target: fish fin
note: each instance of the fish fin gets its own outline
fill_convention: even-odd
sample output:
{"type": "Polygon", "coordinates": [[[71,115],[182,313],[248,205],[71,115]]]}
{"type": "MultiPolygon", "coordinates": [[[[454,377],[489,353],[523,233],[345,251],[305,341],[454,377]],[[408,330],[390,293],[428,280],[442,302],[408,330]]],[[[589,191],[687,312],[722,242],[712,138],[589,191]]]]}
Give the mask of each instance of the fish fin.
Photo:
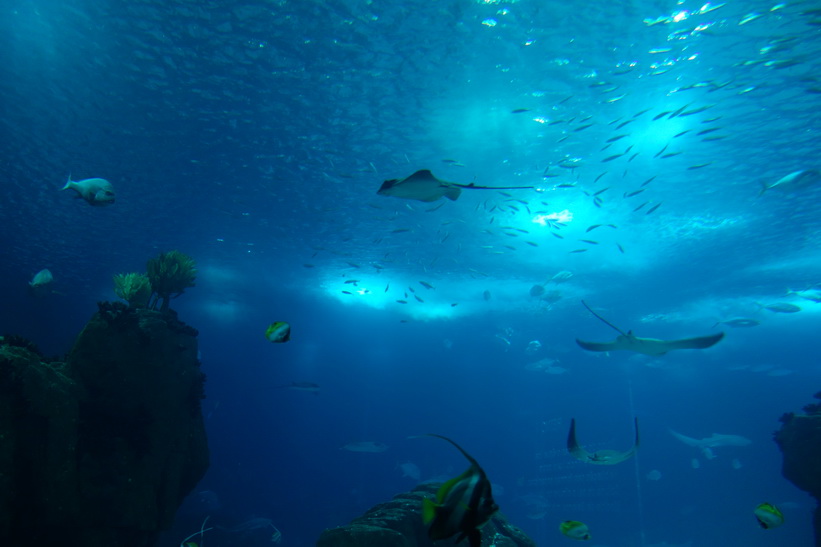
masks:
{"type": "Polygon", "coordinates": [[[418,178],[430,178],[438,181],[438,179],[433,175],[431,170],[425,169],[421,169],[423,170],[418,170],[407,177],[407,179],[418,178]]]}
{"type": "Polygon", "coordinates": [[[575,432],[575,419],[572,418],[567,440],[567,448],[569,453],[575,458],[584,462],[590,461],[590,456],[578,443],[575,432]]]}
{"type": "Polygon", "coordinates": [[[426,526],[431,523],[435,517],[438,506],[434,501],[429,498],[424,498],[422,501],[422,514],[423,522],[426,526]]]}
{"type": "Polygon", "coordinates": [[[458,187],[452,186],[454,187],[450,187],[444,195],[447,198],[453,201],[457,200],[461,193],[461,189],[458,187]]]}
{"type": "Polygon", "coordinates": [[[725,336],[724,331],[713,335],[667,341],[668,350],[681,349],[703,349],[711,347],[720,341],[725,336]]]}
{"type": "Polygon", "coordinates": [[[579,339],[576,339],[577,344],[583,349],[590,351],[599,352],[604,352],[611,351],[617,349],[619,349],[615,342],[601,343],[584,341],[579,339]]]}
{"type": "Polygon", "coordinates": [[[442,484],[442,485],[437,492],[437,502],[442,503],[449,493],[454,487],[455,485],[464,480],[468,476],[472,469],[472,468],[466,471],[458,476],[451,479],[442,484]]]}
{"type": "Polygon", "coordinates": [[[465,184],[453,183],[448,183],[454,186],[457,186],[461,188],[472,189],[502,190],[523,189],[535,189],[535,186],[516,186],[512,187],[508,186],[504,187],[482,186],[477,185],[474,183],[465,184]]]}

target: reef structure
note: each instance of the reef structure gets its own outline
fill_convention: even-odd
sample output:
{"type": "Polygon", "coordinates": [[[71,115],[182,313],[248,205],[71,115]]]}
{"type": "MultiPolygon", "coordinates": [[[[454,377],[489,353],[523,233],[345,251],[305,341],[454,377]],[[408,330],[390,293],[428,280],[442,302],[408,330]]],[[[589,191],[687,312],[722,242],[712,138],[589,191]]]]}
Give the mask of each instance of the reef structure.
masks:
{"type": "MultiPolygon", "coordinates": [[[[780,419],[782,427],[774,433],[774,439],[783,455],[782,475],[800,489],[807,492],[815,498],[817,503],[813,516],[813,523],[816,547],[821,547],[821,455],[821,407],[821,403],[807,404],[803,409],[805,414],[786,413],[780,419]]],[[[821,392],[815,394],[815,399],[821,399],[821,392]]]]}
{"type": "MultiPolygon", "coordinates": [[[[317,542],[317,547],[444,547],[468,544],[466,539],[457,545],[455,537],[434,542],[429,539],[421,514],[422,500],[427,497],[434,498],[440,484],[425,484],[417,486],[414,490],[396,495],[392,500],[376,505],[347,525],[325,530],[317,542]]],[[[535,547],[535,543],[518,528],[509,524],[498,511],[481,529],[483,545],[494,545],[498,547],[535,547]]]]}
{"type": "Polygon", "coordinates": [[[204,394],[204,379],[197,357],[196,331],[178,321],[174,313],[130,308],[118,303],[100,303],[97,311],[79,335],[65,361],[46,361],[31,344],[22,343],[18,337],[2,337],[0,346],[0,544],[18,547],[61,545],[149,547],[155,545],[160,531],[170,528],[177,508],[209,468],[209,455],[200,404],[204,394]]]}

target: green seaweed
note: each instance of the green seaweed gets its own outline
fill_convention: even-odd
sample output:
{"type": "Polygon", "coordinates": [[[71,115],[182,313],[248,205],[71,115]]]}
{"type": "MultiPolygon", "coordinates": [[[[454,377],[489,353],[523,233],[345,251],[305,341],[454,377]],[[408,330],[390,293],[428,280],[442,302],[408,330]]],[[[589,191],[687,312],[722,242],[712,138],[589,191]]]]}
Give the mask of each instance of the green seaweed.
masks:
{"type": "Polygon", "coordinates": [[[152,291],[151,283],[149,279],[145,274],[137,273],[128,273],[126,274],[118,274],[113,277],[115,294],[120,298],[128,302],[129,306],[133,308],[144,308],[148,306],[152,291]]]}
{"type": "Polygon", "coordinates": [[[195,286],[196,273],[195,262],[191,257],[175,250],[164,253],[161,253],[156,257],[149,260],[147,264],[147,272],[153,293],[149,308],[156,309],[159,303],[161,313],[169,310],[170,299],[175,298],[184,293],[184,289],[195,286]]]}

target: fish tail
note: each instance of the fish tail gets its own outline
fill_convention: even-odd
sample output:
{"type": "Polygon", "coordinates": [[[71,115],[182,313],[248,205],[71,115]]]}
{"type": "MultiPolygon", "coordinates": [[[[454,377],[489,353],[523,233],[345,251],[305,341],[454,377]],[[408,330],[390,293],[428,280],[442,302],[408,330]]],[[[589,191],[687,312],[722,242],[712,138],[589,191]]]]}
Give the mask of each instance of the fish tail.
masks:
{"type": "Polygon", "coordinates": [[[425,498],[421,501],[423,501],[422,511],[423,515],[423,523],[427,525],[431,523],[435,518],[437,506],[435,502],[429,498],[425,498]]]}
{"type": "Polygon", "coordinates": [[[71,188],[71,185],[73,181],[71,179],[71,174],[69,174],[67,181],[65,185],[61,190],[63,190],[71,188]]]}

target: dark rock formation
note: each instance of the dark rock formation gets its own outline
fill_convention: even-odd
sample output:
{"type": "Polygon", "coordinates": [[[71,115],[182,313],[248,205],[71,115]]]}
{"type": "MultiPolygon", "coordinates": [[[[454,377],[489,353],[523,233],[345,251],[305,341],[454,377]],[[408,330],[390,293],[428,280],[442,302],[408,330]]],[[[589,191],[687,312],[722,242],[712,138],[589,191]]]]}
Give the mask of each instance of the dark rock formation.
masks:
{"type": "MultiPolygon", "coordinates": [[[[813,521],[816,547],[821,547],[821,404],[810,404],[804,407],[805,415],[798,415],[791,413],[784,414],[781,418],[782,428],[773,435],[783,455],[782,475],[800,489],[806,491],[814,497],[818,503],[814,513],[813,521]]],[[[815,395],[815,399],[821,399],[821,391],[815,395]]]]}
{"type": "MultiPolygon", "coordinates": [[[[454,546],[467,547],[467,539],[457,545],[455,536],[448,540],[441,540],[434,543],[429,538],[421,515],[422,499],[426,497],[434,498],[440,485],[430,484],[422,484],[411,491],[397,495],[392,500],[375,506],[348,525],[326,530],[318,540],[317,547],[441,547],[454,546]]],[[[509,524],[498,512],[482,529],[482,545],[494,545],[498,547],[535,547],[535,543],[519,529],[509,524]]]]}
{"type": "Polygon", "coordinates": [[[124,305],[101,303],[100,312],[94,315],[79,336],[65,362],[45,362],[32,345],[0,343],[0,545],[15,547],[62,545],[141,547],[154,545],[160,530],[168,528],[181,501],[195,486],[208,467],[208,451],[200,408],[204,378],[197,359],[196,331],[180,323],[172,313],[128,309],[124,305]]]}

